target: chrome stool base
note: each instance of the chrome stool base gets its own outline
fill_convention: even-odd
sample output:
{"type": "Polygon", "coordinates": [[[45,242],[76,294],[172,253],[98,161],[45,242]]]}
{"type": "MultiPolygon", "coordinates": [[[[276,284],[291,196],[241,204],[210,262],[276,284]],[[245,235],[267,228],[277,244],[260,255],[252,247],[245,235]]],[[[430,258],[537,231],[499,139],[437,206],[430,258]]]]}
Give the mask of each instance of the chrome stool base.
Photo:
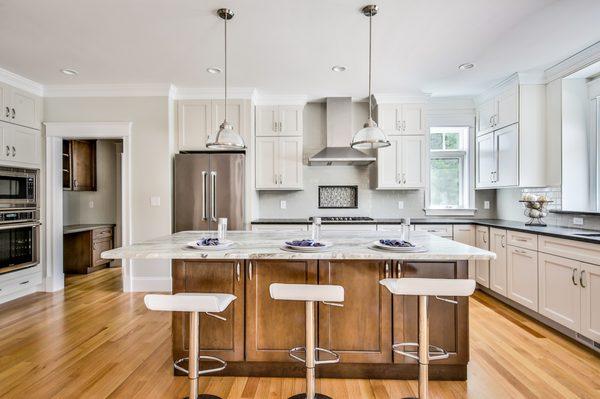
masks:
{"type": "MultiPolygon", "coordinates": [[[[201,394],[197,396],[197,399],[222,399],[221,397],[213,395],[207,394],[201,394]]],[[[185,399],[189,399],[189,397],[187,396],[183,398],[185,399]]]]}
{"type": "MultiPolygon", "coordinates": [[[[303,394],[298,394],[290,397],[289,399],[307,399],[307,397],[306,393],[301,393],[303,394]]],[[[332,399],[331,397],[322,394],[316,393],[314,397],[314,399],[332,399]]]]}

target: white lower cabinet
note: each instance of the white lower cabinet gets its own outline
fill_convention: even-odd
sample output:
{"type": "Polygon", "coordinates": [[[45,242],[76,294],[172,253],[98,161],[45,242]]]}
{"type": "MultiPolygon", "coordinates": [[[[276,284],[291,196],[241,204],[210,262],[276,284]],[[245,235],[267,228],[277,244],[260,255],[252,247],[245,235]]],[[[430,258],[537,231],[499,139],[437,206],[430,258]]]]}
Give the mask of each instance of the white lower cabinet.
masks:
{"type": "MultiPolygon", "coordinates": [[[[475,260],[475,278],[476,282],[485,287],[489,288],[489,274],[490,260],[475,260]]],[[[489,228],[484,226],[476,226],[475,247],[486,250],[490,250],[489,243],[489,228]]]]}
{"type": "Polygon", "coordinates": [[[502,229],[492,228],[490,230],[490,251],[495,253],[497,257],[494,259],[490,260],[489,272],[490,276],[489,283],[489,288],[494,291],[506,297],[507,289],[507,231],[502,229]]]}
{"type": "Polygon", "coordinates": [[[508,298],[524,306],[533,310],[538,311],[538,253],[537,251],[510,246],[507,246],[507,262],[508,276],[507,286],[508,298]]]}
{"type": "MultiPolygon", "coordinates": [[[[475,225],[453,225],[453,240],[471,246],[475,246],[475,225]]],[[[468,279],[475,279],[475,261],[468,261],[468,279]]]]}
{"type": "Polygon", "coordinates": [[[600,266],[590,264],[582,263],[580,281],[582,294],[581,299],[581,327],[580,331],[582,335],[597,342],[600,342],[600,266]]]}

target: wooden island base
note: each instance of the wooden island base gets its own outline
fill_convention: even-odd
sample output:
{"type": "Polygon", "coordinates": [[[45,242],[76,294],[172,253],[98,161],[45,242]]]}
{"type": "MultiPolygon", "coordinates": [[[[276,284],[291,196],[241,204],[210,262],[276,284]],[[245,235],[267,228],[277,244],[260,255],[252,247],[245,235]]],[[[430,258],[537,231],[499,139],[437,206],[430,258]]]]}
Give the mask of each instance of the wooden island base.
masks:
{"type": "MultiPolygon", "coordinates": [[[[317,377],[350,378],[417,379],[418,370],[415,361],[392,353],[392,343],[417,342],[417,297],[394,297],[378,282],[385,277],[468,278],[467,261],[445,261],[341,260],[240,260],[224,259],[220,260],[172,260],[173,293],[190,292],[213,292],[230,293],[238,297],[222,315],[228,320],[222,321],[206,315],[200,315],[200,350],[202,355],[216,356],[229,363],[220,375],[275,377],[303,377],[305,373],[304,365],[292,360],[287,353],[290,348],[305,345],[305,306],[303,302],[275,301],[270,298],[269,287],[271,283],[322,284],[338,284],[345,288],[345,306],[341,308],[317,304],[317,345],[337,352],[340,356],[339,364],[317,366],[317,377]]],[[[468,298],[456,298],[460,304],[456,305],[430,298],[430,344],[442,347],[450,353],[450,358],[430,363],[430,378],[440,380],[465,380],[467,376],[467,364],[469,359],[468,298]]],[[[174,312],[172,325],[173,359],[187,357],[187,315],[174,312]]]]}

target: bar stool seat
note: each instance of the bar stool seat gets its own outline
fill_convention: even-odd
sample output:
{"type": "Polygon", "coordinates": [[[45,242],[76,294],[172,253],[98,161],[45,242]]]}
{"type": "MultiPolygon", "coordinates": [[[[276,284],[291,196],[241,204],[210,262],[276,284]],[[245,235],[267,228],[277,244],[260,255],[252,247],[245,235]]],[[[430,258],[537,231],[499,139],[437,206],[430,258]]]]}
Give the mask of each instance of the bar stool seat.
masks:
{"type": "Polygon", "coordinates": [[[189,321],[189,357],[180,359],[174,362],[174,368],[188,374],[190,385],[190,395],[185,399],[222,399],[217,396],[206,394],[198,394],[198,377],[205,374],[220,371],[226,368],[227,363],[223,360],[212,356],[199,356],[199,322],[200,312],[221,320],[226,320],[224,317],[214,314],[222,312],[236,299],[235,295],[220,293],[179,293],[174,295],[156,294],[149,294],[144,297],[144,301],[147,308],[151,310],[162,311],[167,311],[186,312],[190,314],[189,321]],[[207,370],[199,371],[199,360],[203,359],[220,363],[220,366],[207,370]],[[185,369],[179,365],[187,359],[189,368],[185,369]]]}
{"type": "Polygon", "coordinates": [[[290,349],[289,353],[292,358],[306,364],[306,392],[292,396],[290,399],[331,399],[330,397],[316,392],[315,366],[321,364],[330,364],[339,362],[339,355],[329,350],[321,348],[315,347],[315,302],[321,302],[327,305],[336,306],[344,306],[340,303],[344,301],[344,287],[335,285],[293,284],[272,283],[269,288],[271,297],[276,300],[297,301],[303,301],[306,305],[306,321],[305,325],[306,331],[306,342],[304,347],[298,347],[290,349]],[[330,360],[316,360],[316,353],[326,353],[332,357],[330,360]],[[297,355],[303,351],[306,357],[303,358],[297,355]]]}
{"type": "Polygon", "coordinates": [[[419,390],[419,399],[427,399],[429,378],[428,368],[430,360],[437,360],[449,358],[448,352],[442,348],[429,344],[428,298],[432,296],[439,300],[457,305],[458,301],[441,297],[464,297],[472,295],[475,289],[475,281],[466,279],[441,279],[419,278],[387,278],[380,281],[393,295],[407,295],[418,296],[418,332],[419,338],[417,343],[413,342],[397,343],[392,346],[392,350],[396,353],[417,360],[419,364],[419,378],[418,382],[419,390]],[[417,349],[418,355],[407,351],[411,347],[417,349]]]}

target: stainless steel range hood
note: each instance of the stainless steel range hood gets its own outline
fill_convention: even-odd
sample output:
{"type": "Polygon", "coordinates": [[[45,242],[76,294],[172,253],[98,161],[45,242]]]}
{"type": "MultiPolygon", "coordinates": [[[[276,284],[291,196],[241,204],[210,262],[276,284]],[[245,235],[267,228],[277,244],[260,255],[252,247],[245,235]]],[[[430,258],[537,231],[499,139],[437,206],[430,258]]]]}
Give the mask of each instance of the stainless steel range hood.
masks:
{"type": "Polygon", "coordinates": [[[309,158],[309,165],[315,166],[368,165],[377,159],[350,147],[353,133],[352,126],[352,103],[350,97],[334,97],[326,99],[327,139],[326,147],[322,150],[309,158]]]}

